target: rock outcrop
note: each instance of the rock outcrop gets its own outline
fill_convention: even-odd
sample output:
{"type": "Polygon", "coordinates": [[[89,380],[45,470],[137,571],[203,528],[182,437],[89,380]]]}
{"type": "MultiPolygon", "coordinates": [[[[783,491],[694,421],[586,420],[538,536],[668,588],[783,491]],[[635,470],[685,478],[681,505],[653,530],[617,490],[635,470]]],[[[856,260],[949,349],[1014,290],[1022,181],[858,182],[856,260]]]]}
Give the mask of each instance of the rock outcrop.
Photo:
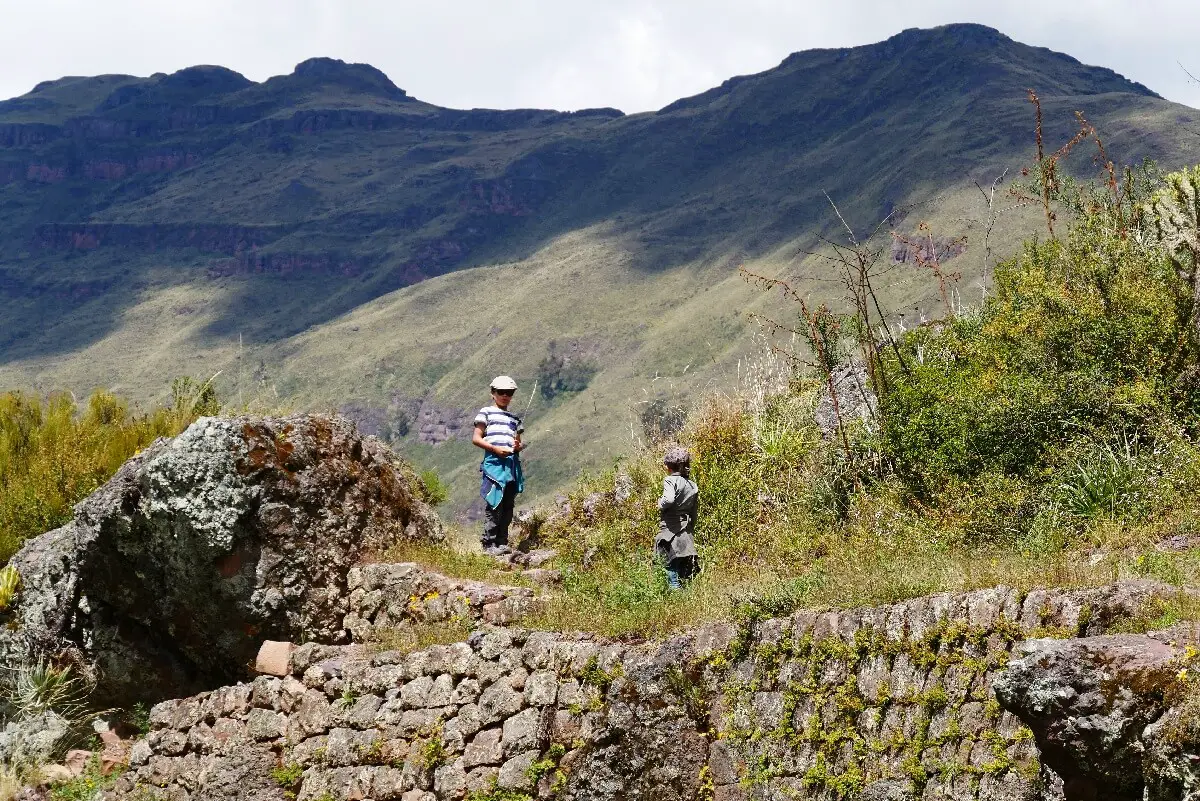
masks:
{"type": "Polygon", "coordinates": [[[286,418],[202,418],[173,440],[160,440],[124,465],[110,482],[77,506],[73,522],[29,542],[11,561],[22,577],[19,595],[0,622],[0,661],[9,666],[41,657],[72,660],[96,677],[99,702],[127,706],[138,700],[155,701],[228,683],[243,677],[262,639],[345,643],[344,620],[349,612],[348,575],[356,562],[403,539],[438,540],[444,535],[435,513],[422,501],[419,482],[378,440],[360,437],[349,423],[336,418],[302,416],[286,418]]]}
{"type": "Polygon", "coordinates": [[[269,676],[154,707],[151,734],[133,748],[132,769],[115,788],[114,797],[281,799],[400,799],[407,801],[558,798],[576,801],[674,799],[944,799],[1008,801],[1060,798],[1054,777],[1044,772],[1032,732],[995,702],[991,686],[1015,647],[1031,637],[1068,639],[1090,634],[1162,590],[1149,582],[1092,590],[1021,593],[1003,588],[960,594],[944,594],[871,609],[811,612],[740,625],[714,624],[664,642],[630,645],[580,636],[485,626],[461,642],[410,653],[370,653],[361,646],[302,646],[292,653],[288,676],[269,676]]]}
{"type": "Polygon", "coordinates": [[[814,419],[825,439],[834,439],[840,436],[842,428],[858,422],[870,420],[878,413],[878,403],[866,365],[859,359],[834,369],[832,376],[832,393],[829,382],[823,384],[814,413],[814,419]]]}
{"type": "Polygon", "coordinates": [[[1196,659],[1194,632],[1179,632],[1185,636],[1169,641],[1145,635],[1111,635],[1062,640],[1034,639],[1020,646],[1019,656],[998,678],[994,686],[998,700],[1031,728],[1044,763],[1062,779],[1066,801],[1172,801],[1200,797],[1200,719],[1198,685],[1188,678],[1188,668],[1196,659]]]}

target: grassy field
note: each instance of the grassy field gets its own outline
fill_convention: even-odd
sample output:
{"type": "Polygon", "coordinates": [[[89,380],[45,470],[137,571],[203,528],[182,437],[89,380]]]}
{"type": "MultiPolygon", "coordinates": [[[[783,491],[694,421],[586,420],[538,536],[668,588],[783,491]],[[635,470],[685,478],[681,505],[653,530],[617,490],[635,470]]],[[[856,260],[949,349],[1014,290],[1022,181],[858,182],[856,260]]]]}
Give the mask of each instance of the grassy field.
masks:
{"type": "Polygon", "coordinates": [[[61,393],[44,400],[14,392],[0,394],[0,561],[7,562],[26,540],[69,522],[75,504],[104,484],[127,460],[158,438],[175,436],[201,415],[218,413],[220,406],[211,384],[179,378],[171,384],[171,403],[145,411],[130,408],[126,402],[105,391],[94,392],[82,408],[73,397],[61,393]]]}

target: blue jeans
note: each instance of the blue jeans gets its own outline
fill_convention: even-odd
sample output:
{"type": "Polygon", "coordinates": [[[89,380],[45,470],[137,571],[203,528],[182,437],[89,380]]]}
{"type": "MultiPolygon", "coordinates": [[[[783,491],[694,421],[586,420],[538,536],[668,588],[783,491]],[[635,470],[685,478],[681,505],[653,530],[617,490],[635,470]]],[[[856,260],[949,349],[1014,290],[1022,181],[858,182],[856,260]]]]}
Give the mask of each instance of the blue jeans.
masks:
{"type": "Polygon", "coordinates": [[[693,556],[664,560],[663,565],[666,571],[669,587],[673,590],[679,590],[695,576],[698,571],[698,558],[693,556]]]}

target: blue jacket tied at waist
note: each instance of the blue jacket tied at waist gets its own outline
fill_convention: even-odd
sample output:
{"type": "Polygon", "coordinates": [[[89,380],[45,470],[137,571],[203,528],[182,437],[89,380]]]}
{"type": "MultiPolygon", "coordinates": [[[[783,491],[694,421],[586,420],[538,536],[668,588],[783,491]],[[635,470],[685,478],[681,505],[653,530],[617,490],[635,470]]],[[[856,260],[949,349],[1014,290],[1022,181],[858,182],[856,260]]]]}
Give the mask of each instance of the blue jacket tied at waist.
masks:
{"type": "Polygon", "coordinates": [[[523,492],[523,472],[518,455],[500,456],[488,453],[484,458],[480,466],[482,477],[480,494],[489,507],[495,508],[503,498],[505,488],[510,482],[517,481],[517,492],[523,492]]]}

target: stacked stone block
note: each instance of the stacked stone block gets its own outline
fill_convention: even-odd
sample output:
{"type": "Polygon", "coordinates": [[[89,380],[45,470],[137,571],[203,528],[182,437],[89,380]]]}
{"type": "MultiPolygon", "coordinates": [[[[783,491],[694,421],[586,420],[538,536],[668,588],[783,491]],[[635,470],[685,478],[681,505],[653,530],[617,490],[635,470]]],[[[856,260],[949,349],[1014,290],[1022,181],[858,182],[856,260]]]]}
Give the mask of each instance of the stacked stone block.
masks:
{"type": "Polygon", "coordinates": [[[996,704],[990,683],[1016,643],[1033,636],[1076,636],[1145,601],[1148,590],[1118,586],[1101,591],[1019,593],[1005,588],[931,597],[855,611],[805,611],[780,619],[711,625],[663,642],[626,645],[569,635],[487,626],[464,642],[408,653],[365,654],[359,646],[302,645],[292,655],[289,673],[157,705],[151,713],[152,733],[133,748],[131,771],[120,780],[114,796],[197,801],[206,798],[411,801],[559,799],[836,799],[869,798],[989,801],[1054,798],[1028,731],[996,704]]]}
{"type": "Polygon", "coordinates": [[[371,639],[375,630],[407,626],[416,623],[457,622],[499,625],[515,622],[529,613],[536,602],[533,590],[525,587],[494,585],[482,582],[453,578],[432,572],[412,563],[375,563],[352,568],[347,575],[348,611],[342,624],[355,642],[365,642],[371,639]]]}

